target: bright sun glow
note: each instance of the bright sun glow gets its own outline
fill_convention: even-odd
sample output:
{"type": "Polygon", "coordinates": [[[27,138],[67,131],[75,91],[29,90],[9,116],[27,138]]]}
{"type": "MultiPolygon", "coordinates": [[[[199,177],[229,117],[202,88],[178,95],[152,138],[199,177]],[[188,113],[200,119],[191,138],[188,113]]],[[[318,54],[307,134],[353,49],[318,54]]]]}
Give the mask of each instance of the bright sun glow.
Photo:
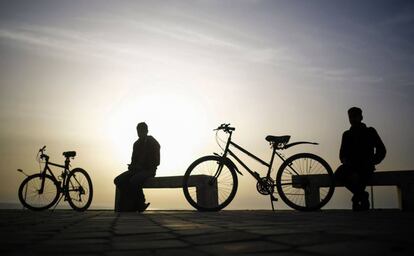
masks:
{"type": "Polygon", "coordinates": [[[133,142],[137,139],[136,126],[138,122],[145,121],[149,127],[149,134],[155,137],[161,145],[161,165],[156,175],[161,176],[182,174],[185,169],[193,159],[194,155],[197,150],[201,148],[199,136],[203,136],[202,132],[206,124],[206,116],[203,109],[200,104],[189,98],[171,93],[161,95],[149,94],[144,96],[140,96],[133,100],[129,96],[120,104],[114,107],[112,111],[107,131],[107,136],[111,139],[115,155],[119,160],[128,164],[131,156],[133,142]]]}

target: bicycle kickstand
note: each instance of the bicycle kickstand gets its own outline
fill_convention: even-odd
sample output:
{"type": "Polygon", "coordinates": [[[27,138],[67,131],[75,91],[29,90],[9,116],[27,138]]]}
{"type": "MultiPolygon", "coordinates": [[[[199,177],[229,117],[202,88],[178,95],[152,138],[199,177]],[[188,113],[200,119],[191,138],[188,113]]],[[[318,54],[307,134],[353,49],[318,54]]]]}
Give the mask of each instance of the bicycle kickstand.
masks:
{"type": "Polygon", "coordinates": [[[61,200],[64,196],[63,194],[62,194],[59,199],[55,204],[52,210],[53,213],[55,209],[61,200]]]}
{"type": "Polygon", "coordinates": [[[279,200],[277,198],[272,195],[274,194],[270,194],[270,199],[273,213],[275,211],[274,206],[274,202],[279,200]]]}

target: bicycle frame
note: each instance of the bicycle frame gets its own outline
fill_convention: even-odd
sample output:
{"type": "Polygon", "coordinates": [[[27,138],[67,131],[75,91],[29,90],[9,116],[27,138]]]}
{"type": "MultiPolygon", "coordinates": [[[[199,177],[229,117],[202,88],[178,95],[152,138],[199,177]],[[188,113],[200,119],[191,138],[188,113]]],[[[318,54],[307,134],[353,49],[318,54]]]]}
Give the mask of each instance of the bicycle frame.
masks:
{"type": "MultiPolygon", "coordinates": [[[[44,168],[42,172],[42,176],[44,177],[46,174],[48,170],[52,177],[55,182],[60,183],[59,189],[61,189],[61,190],[65,187],[64,185],[66,182],[66,177],[69,172],[69,162],[70,162],[67,158],[65,161],[65,165],[62,165],[50,162],[48,157],[46,157],[46,162],[44,168]],[[49,166],[50,165],[64,169],[63,174],[63,179],[61,184],[59,181],[53,173],[49,166]]],[[[44,188],[44,183],[45,179],[43,178],[40,190],[40,193],[42,193],[44,188]]]]}
{"type": "MultiPolygon", "coordinates": [[[[260,176],[258,172],[253,171],[239,158],[231,151],[230,146],[232,146],[236,148],[261,164],[267,167],[268,167],[268,172],[267,170],[266,178],[270,178],[271,168],[272,168],[275,156],[276,154],[284,163],[285,159],[281,154],[277,152],[275,147],[273,147],[273,150],[270,162],[268,163],[253,154],[239,145],[234,142],[231,141],[232,134],[230,131],[229,135],[224,152],[222,156],[224,158],[226,158],[228,153],[232,157],[251,174],[256,180],[260,181],[260,176]]],[[[243,173],[238,172],[241,174],[243,173]]]]}

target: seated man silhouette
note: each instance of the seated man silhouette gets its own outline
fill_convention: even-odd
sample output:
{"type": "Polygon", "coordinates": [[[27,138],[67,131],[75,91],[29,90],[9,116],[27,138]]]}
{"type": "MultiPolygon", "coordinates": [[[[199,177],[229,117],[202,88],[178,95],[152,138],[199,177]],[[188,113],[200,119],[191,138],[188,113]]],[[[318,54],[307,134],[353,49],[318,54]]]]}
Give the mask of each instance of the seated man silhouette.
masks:
{"type": "Polygon", "coordinates": [[[340,151],[340,158],[342,165],[336,170],[335,175],[336,180],[343,182],[346,188],[353,193],[352,202],[352,209],[355,211],[359,211],[368,210],[370,206],[369,201],[369,194],[365,190],[367,182],[375,170],[375,165],[379,164],[384,158],[386,154],[386,149],[381,139],[375,129],[371,127],[367,127],[362,121],[363,117],[361,108],[353,107],[348,110],[349,121],[351,125],[350,129],[343,133],[340,151]]]}
{"type": "Polygon", "coordinates": [[[145,203],[145,198],[142,187],[146,180],[151,177],[155,177],[157,167],[160,162],[160,145],[154,137],[148,135],[148,127],[146,123],[142,122],[137,125],[138,140],[133,144],[133,151],[130,164],[128,166],[128,170],[118,176],[113,180],[119,190],[120,194],[119,211],[134,211],[143,212],[148,207],[149,203],[145,203]]]}

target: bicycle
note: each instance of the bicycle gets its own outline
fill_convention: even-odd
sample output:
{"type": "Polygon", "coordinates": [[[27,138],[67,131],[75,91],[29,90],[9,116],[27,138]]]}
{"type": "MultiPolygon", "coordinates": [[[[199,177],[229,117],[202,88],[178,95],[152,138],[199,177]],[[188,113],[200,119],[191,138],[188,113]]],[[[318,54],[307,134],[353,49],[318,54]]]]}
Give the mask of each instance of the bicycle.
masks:
{"type": "MultiPolygon", "coordinates": [[[[19,199],[23,206],[31,210],[38,211],[45,210],[55,205],[54,209],[59,203],[64,196],[64,201],[68,201],[69,205],[76,211],[84,211],[88,209],[92,201],[93,194],[93,190],[91,178],[85,170],[81,168],[77,168],[70,170],[70,159],[76,157],[76,152],[72,151],[62,152],[65,159],[64,165],[53,163],[49,161],[49,156],[45,154],[46,145],[39,150],[37,157],[40,163],[44,159],[45,166],[40,173],[28,176],[24,179],[19,188],[18,193],[19,199]],[[49,165],[64,169],[63,170],[60,176],[55,176],[49,166],[49,165]]],[[[24,173],[20,168],[18,171],[24,173]]]]}
{"type": "Polygon", "coordinates": [[[218,211],[228,206],[235,196],[238,186],[238,179],[237,174],[244,175],[227,155],[229,155],[234,159],[257,180],[256,190],[263,195],[270,195],[272,210],[274,210],[273,202],[277,201],[275,187],[277,188],[277,193],[286,204],[296,210],[305,211],[317,210],[324,206],[329,201],[333,194],[334,190],[334,179],[332,170],[328,163],[319,156],[309,153],[302,153],[296,154],[286,159],[278,150],[284,150],[300,144],[311,144],[316,145],[319,143],[303,141],[295,142],[288,144],[291,136],[274,136],[270,135],[265,138],[270,144],[272,149],[272,154],[269,164],[232,141],[232,134],[236,129],[229,124],[221,124],[218,128],[214,129],[216,131],[216,140],[218,137],[218,132],[223,131],[229,135],[226,144],[221,155],[216,153],[202,157],[193,162],[188,168],[183,179],[183,190],[186,200],[195,208],[200,211],[218,211]],[[260,174],[252,170],[229,149],[231,145],[268,168],[266,176],[261,177],[260,174]],[[326,174],[328,187],[324,187],[312,186],[316,180],[311,178],[314,173],[315,175],[326,174]],[[281,159],[282,163],[277,172],[275,179],[271,177],[272,166],[276,155],[281,159]],[[206,200],[196,193],[198,188],[207,191],[216,191],[209,196],[214,198],[206,200]],[[199,187],[195,186],[198,181],[199,187]]]}

